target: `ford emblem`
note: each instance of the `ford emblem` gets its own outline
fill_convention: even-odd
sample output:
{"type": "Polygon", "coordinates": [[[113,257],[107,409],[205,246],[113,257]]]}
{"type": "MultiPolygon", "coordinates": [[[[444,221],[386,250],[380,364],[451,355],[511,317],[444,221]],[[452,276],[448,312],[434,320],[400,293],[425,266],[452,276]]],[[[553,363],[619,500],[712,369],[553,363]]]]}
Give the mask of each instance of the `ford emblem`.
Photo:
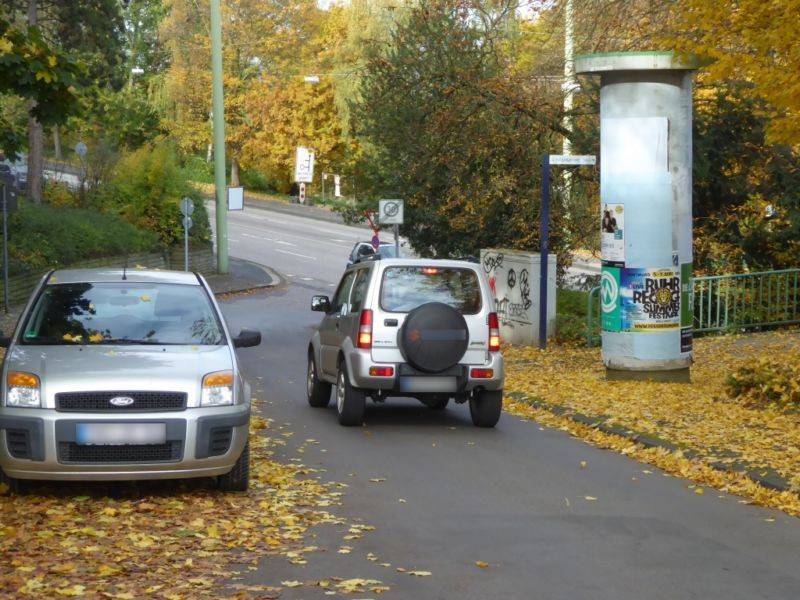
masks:
{"type": "Polygon", "coordinates": [[[109,400],[109,404],[115,407],[128,407],[134,404],[134,399],[130,397],[124,396],[117,396],[119,397],[114,397],[109,400]]]}

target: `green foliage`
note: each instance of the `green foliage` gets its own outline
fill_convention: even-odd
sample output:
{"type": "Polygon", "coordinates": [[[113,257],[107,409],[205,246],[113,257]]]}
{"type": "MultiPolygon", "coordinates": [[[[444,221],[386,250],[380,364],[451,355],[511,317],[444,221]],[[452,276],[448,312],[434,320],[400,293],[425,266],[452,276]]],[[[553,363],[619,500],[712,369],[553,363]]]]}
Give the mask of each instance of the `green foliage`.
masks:
{"type": "Polygon", "coordinates": [[[97,211],[74,208],[60,208],[21,201],[18,211],[9,215],[9,254],[12,264],[17,269],[24,264],[27,269],[43,269],[72,264],[84,259],[154,250],[158,247],[158,239],[153,233],[138,229],[117,216],[97,213],[97,211]]]}
{"type": "Polygon", "coordinates": [[[752,358],[748,360],[726,379],[725,387],[729,396],[740,400],[746,404],[760,406],[774,403],[785,406],[800,407],[800,353],[796,350],[790,350],[778,356],[771,355],[764,355],[752,358]]]}
{"type": "Polygon", "coordinates": [[[556,332],[555,341],[559,343],[570,343],[585,344],[586,340],[588,292],[558,288],[556,295],[556,332]]]}
{"type": "Polygon", "coordinates": [[[213,184],[215,180],[214,175],[214,164],[199,155],[189,154],[182,157],[182,167],[185,178],[192,182],[201,183],[213,184]]]}
{"type": "Polygon", "coordinates": [[[694,166],[695,268],[698,273],[720,274],[796,267],[800,258],[800,176],[797,153],[788,147],[767,143],[765,131],[767,123],[762,103],[743,95],[740,85],[700,90],[696,107],[693,156],[694,166]]]}
{"type": "Polygon", "coordinates": [[[183,197],[193,198],[196,210],[192,216],[194,224],[189,234],[193,241],[209,241],[211,233],[207,213],[203,207],[201,194],[190,187],[183,175],[175,148],[169,144],[163,142],[156,145],[146,145],[135,151],[124,155],[116,167],[112,182],[104,193],[103,206],[104,211],[117,211],[134,225],[155,232],[163,245],[169,246],[182,242],[184,234],[179,205],[183,197]]]}
{"type": "MultiPolygon", "coordinates": [[[[24,31],[10,25],[8,21],[0,19],[0,94],[13,94],[34,101],[28,113],[45,126],[64,122],[68,116],[78,112],[79,105],[74,86],[80,71],[77,63],[59,51],[53,49],[45,42],[39,29],[33,26],[24,31]]],[[[13,159],[25,145],[24,137],[8,123],[0,112],[0,150],[13,159]]]]}

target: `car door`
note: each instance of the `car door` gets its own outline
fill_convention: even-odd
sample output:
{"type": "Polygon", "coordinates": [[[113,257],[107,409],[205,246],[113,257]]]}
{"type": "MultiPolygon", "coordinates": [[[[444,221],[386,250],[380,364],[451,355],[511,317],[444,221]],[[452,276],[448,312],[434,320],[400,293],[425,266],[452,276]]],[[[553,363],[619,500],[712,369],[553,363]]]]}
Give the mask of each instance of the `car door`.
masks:
{"type": "Polygon", "coordinates": [[[333,377],[338,370],[337,359],[342,335],[341,333],[342,317],[348,313],[350,292],[357,272],[352,270],[345,273],[333,297],[330,310],[323,319],[319,327],[320,345],[320,366],[323,372],[333,377]]]}

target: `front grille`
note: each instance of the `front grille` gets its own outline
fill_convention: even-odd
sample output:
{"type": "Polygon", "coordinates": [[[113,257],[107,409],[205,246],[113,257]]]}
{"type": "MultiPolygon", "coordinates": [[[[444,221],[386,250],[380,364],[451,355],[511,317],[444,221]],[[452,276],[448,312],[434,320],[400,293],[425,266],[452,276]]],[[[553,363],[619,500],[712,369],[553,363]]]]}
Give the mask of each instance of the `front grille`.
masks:
{"type": "Polygon", "coordinates": [[[21,429],[6,429],[6,437],[8,453],[15,458],[30,459],[31,457],[29,438],[28,431],[21,429]]]}
{"type": "Polygon", "coordinates": [[[73,442],[58,442],[58,460],[62,463],[99,464],[122,463],[143,463],[176,462],[180,461],[182,456],[182,441],[170,441],[164,444],[144,445],[80,445],[73,442]]]}
{"type": "Polygon", "coordinates": [[[233,435],[233,429],[230,427],[226,427],[222,428],[215,428],[210,431],[209,452],[209,456],[219,456],[225,454],[230,447],[233,435]]]}
{"type": "Polygon", "coordinates": [[[115,412],[171,411],[186,409],[187,394],[178,392],[108,391],[110,392],[81,392],[61,393],[55,394],[56,410],[64,412],[115,412]],[[133,405],[122,407],[114,406],[108,402],[115,397],[128,397],[134,400],[133,405]]]}

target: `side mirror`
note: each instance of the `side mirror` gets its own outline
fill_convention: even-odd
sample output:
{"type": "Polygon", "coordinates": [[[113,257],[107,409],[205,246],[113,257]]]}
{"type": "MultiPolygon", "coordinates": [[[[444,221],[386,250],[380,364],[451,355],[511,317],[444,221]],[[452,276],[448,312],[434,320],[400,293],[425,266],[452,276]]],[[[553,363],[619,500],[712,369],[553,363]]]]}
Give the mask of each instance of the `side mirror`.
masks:
{"type": "Polygon", "coordinates": [[[234,347],[239,348],[258,346],[261,342],[261,333],[258,331],[242,329],[237,336],[233,338],[234,347]]]}
{"type": "Polygon", "coordinates": [[[311,300],[311,311],[313,311],[329,313],[331,308],[330,304],[330,300],[328,296],[320,295],[314,295],[311,300]]]}

